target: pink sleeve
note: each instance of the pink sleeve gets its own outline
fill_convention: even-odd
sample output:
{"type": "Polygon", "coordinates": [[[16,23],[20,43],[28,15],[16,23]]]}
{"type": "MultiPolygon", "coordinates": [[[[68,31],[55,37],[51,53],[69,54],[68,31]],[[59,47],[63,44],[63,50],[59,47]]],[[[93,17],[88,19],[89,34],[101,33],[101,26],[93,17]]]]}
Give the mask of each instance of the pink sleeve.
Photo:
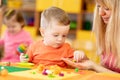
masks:
{"type": "Polygon", "coordinates": [[[0,41],[0,46],[3,45],[4,45],[4,40],[2,38],[0,41]]]}
{"type": "Polygon", "coordinates": [[[102,57],[101,61],[102,65],[109,69],[113,71],[118,72],[120,73],[120,68],[116,67],[117,63],[117,58],[116,60],[115,54],[114,56],[111,52],[109,55],[105,53],[103,53],[101,59],[102,57]]]}

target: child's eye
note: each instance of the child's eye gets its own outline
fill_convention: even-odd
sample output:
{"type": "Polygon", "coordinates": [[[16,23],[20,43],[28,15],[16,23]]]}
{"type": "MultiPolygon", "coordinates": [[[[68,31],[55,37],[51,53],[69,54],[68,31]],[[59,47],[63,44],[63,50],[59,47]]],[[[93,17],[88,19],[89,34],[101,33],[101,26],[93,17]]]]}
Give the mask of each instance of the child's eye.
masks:
{"type": "Polygon", "coordinates": [[[63,37],[66,37],[66,35],[63,35],[63,37]]]}
{"type": "Polygon", "coordinates": [[[54,35],[54,37],[57,37],[59,35],[54,35]]]}

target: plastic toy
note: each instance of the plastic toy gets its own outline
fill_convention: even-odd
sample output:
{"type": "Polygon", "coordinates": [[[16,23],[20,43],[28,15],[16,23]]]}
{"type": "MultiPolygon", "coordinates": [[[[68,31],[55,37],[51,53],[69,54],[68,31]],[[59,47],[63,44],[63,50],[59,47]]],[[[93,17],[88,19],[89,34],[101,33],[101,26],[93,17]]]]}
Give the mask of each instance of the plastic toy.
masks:
{"type": "Polygon", "coordinates": [[[24,44],[20,44],[17,49],[18,52],[21,53],[25,53],[26,49],[26,46],[24,44]]]}

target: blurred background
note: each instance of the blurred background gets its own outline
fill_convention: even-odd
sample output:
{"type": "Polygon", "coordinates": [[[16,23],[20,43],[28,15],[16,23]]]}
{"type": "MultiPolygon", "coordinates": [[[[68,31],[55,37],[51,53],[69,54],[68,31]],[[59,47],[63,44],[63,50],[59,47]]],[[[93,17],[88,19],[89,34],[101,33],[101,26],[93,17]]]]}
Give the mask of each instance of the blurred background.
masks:
{"type": "MultiPolygon", "coordinates": [[[[39,30],[40,24],[40,15],[43,10],[51,6],[56,6],[63,9],[64,10],[69,14],[71,21],[70,27],[70,31],[67,39],[66,42],[70,43],[72,47],[78,50],[82,50],[86,53],[88,57],[97,62],[99,62],[99,59],[97,55],[96,54],[96,45],[94,33],[92,31],[92,25],[94,12],[95,2],[94,0],[0,0],[0,7],[2,6],[22,11],[24,17],[26,22],[25,30],[29,32],[35,41],[36,40],[42,37],[40,35],[38,28],[39,30]]],[[[0,35],[1,36],[3,35],[6,28],[6,27],[3,23],[2,17],[4,17],[1,14],[2,14],[2,10],[0,10],[0,35]]]]}

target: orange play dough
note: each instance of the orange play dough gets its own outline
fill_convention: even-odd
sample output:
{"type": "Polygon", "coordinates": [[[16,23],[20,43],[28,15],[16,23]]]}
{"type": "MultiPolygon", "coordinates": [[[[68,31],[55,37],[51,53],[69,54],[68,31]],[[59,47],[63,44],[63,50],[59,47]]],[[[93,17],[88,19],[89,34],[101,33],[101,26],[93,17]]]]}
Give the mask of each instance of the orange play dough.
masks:
{"type": "Polygon", "coordinates": [[[0,76],[7,76],[8,75],[8,71],[6,69],[2,69],[4,70],[1,70],[0,74],[2,75],[0,76]]]}

